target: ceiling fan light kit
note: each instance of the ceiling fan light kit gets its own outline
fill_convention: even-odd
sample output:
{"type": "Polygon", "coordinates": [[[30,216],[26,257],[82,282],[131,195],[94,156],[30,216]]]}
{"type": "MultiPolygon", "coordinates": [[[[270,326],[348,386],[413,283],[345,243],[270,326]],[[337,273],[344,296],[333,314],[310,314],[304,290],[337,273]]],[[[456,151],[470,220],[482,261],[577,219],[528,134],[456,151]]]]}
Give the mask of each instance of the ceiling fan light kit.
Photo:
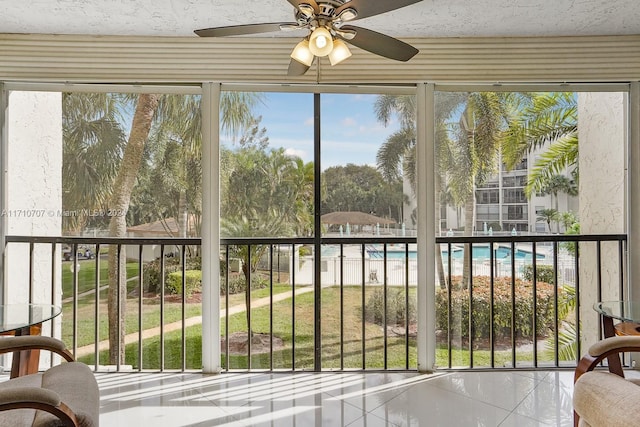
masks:
{"type": "Polygon", "coordinates": [[[352,54],[347,45],[342,41],[337,38],[334,42],[333,49],[329,54],[329,60],[331,65],[333,66],[338,64],[351,56],[352,54]]]}
{"type": "Polygon", "coordinates": [[[316,56],[322,57],[328,55],[333,49],[333,39],[330,32],[326,28],[322,27],[318,27],[311,33],[309,41],[309,48],[312,53],[316,56]]]}
{"type": "Polygon", "coordinates": [[[297,44],[292,52],[288,72],[290,76],[301,75],[307,72],[316,57],[328,56],[331,66],[335,65],[352,56],[347,43],[380,56],[399,61],[407,61],[419,52],[414,47],[395,38],[364,28],[344,24],[354,20],[373,16],[418,3],[423,0],[287,0],[294,8],[295,23],[272,23],[240,25],[194,30],[197,35],[203,37],[221,37],[256,34],[283,30],[306,29],[310,34],[297,44]]]}
{"type": "Polygon", "coordinates": [[[311,51],[309,47],[309,41],[306,39],[304,39],[298,43],[293,50],[291,54],[291,58],[308,67],[310,67],[315,57],[311,51]]]}

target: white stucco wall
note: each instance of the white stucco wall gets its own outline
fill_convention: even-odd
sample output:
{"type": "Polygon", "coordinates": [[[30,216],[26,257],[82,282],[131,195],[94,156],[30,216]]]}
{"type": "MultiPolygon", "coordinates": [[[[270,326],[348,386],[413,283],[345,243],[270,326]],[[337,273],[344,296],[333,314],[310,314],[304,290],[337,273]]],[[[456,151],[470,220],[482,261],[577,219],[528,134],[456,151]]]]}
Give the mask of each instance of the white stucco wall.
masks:
{"type": "MultiPolygon", "coordinates": [[[[42,236],[59,236],[61,232],[61,219],[60,215],[62,187],[61,175],[62,155],[62,122],[61,93],[43,92],[10,92],[9,97],[7,132],[8,139],[5,199],[6,203],[2,218],[7,235],[42,236]]],[[[4,303],[27,303],[29,298],[29,244],[12,244],[6,247],[4,303]]],[[[34,252],[34,268],[33,303],[52,303],[52,264],[51,247],[47,245],[36,245],[34,252]]],[[[55,289],[55,303],[61,304],[61,281],[60,264],[58,260],[53,278],[55,289]]],[[[43,334],[51,335],[50,327],[54,326],[54,335],[59,336],[60,320],[59,316],[54,322],[46,322],[43,326],[43,334]]],[[[44,351],[41,358],[41,366],[47,366],[49,355],[44,351]]]]}
{"type": "MultiPolygon", "coordinates": [[[[579,215],[582,234],[608,234],[625,232],[625,183],[626,179],[625,152],[627,122],[626,93],[578,93],[579,166],[580,170],[579,195],[579,215]]],[[[592,307],[599,298],[597,292],[596,246],[591,242],[580,245],[580,289],[583,348],[598,340],[598,317],[592,307]]],[[[619,294],[620,275],[617,243],[602,243],[602,300],[616,300],[621,298],[619,294]]]]}

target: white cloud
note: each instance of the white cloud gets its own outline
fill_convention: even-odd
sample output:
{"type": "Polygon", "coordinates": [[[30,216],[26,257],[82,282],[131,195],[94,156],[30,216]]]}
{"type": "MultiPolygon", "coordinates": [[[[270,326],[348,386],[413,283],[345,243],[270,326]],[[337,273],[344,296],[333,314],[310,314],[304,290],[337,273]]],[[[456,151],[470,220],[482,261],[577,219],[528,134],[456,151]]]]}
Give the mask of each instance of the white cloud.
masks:
{"type": "Polygon", "coordinates": [[[309,118],[304,121],[304,125],[307,126],[313,126],[314,124],[314,118],[312,117],[310,118],[309,118]]]}
{"type": "Polygon", "coordinates": [[[349,127],[353,127],[357,125],[357,124],[356,120],[350,117],[344,117],[341,122],[342,126],[349,127]]]}
{"type": "Polygon", "coordinates": [[[290,156],[295,156],[300,158],[304,160],[306,159],[306,151],[298,149],[292,148],[285,148],[285,153],[290,156]]]}

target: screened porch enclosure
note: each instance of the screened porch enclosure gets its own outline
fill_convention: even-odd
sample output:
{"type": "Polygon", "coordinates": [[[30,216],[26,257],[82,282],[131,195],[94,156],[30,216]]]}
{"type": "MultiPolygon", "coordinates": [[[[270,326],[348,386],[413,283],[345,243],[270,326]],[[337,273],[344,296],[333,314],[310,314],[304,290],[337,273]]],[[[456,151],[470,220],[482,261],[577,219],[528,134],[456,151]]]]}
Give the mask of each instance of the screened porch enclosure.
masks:
{"type": "MultiPolygon", "coordinates": [[[[575,113],[573,126],[581,153],[557,174],[570,178],[579,161],[580,179],[575,178],[576,192],[538,188],[527,194],[527,180],[547,151],[543,144],[522,152],[510,167],[502,157],[486,158],[484,165],[457,163],[472,146],[481,147],[497,135],[483,135],[488,118],[480,116],[482,102],[517,102],[522,113],[536,95],[560,93],[558,86],[533,91],[438,85],[387,88],[315,87],[308,90],[254,92],[255,87],[207,84],[199,88],[154,88],[160,102],[149,132],[126,215],[126,234],[110,233],[109,221],[120,211],[110,206],[108,197],[130,135],[137,97],[152,90],[123,86],[109,93],[99,86],[58,87],[40,93],[12,83],[4,91],[9,120],[2,150],[7,171],[2,186],[5,197],[3,302],[45,302],[63,306],[63,314],[44,333],[62,337],[80,359],[99,371],[124,370],[234,371],[491,369],[572,368],[584,347],[599,338],[599,320],[591,308],[595,301],[623,299],[629,295],[627,208],[628,85],[580,86],[565,94],[575,113]],[[122,105],[113,130],[72,143],[72,119],[98,123],[105,115],[81,102],[71,106],[64,101],[86,93],[85,101],[107,94],[122,105]],[[225,109],[238,100],[249,104],[252,112],[237,130],[225,109]],[[333,212],[362,212],[375,220],[323,222],[321,216],[333,212]],[[101,157],[110,147],[116,158],[110,167],[101,157]],[[575,220],[563,222],[560,213],[574,212],[575,220]],[[82,153],[89,168],[78,173],[82,153]],[[554,218],[543,213],[552,208],[559,214],[554,218]],[[70,115],[69,108],[87,108],[70,115]]],[[[478,161],[482,150],[466,159],[478,161]]]]}

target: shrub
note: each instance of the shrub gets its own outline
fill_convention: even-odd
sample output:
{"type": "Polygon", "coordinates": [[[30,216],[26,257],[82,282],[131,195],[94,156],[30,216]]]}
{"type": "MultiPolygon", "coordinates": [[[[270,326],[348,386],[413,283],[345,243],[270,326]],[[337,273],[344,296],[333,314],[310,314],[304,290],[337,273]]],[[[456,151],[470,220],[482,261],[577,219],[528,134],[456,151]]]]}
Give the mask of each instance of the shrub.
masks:
{"type": "MultiPolygon", "coordinates": [[[[246,286],[246,280],[244,275],[237,275],[229,278],[229,294],[231,295],[245,292],[246,286]]],[[[252,284],[251,288],[252,290],[265,288],[268,287],[269,283],[267,279],[263,277],[259,276],[252,276],[252,284]]],[[[226,285],[222,279],[220,286],[220,295],[224,296],[226,291],[226,285]]]]}
{"type": "MultiPolygon", "coordinates": [[[[409,298],[408,319],[407,323],[406,314],[406,302],[404,289],[400,288],[387,288],[387,325],[401,325],[406,327],[409,322],[409,324],[416,321],[416,308],[414,298],[409,298]]],[[[378,287],[369,298],[365,307],[365,319],[370,322],[381,325],[384,323],[384,290],[378,287]]]]}
{"type": "MultiPolygon", "coordinates": [[[[202,272],[199,270],[185,270],[185,296],[188,297],[192,296],[193,292],[197,291],[201,291],[202,279],[202,272]]],[[[166,281],[166,285],[167,292],[178,295],[182,294],[182,271],[177,271],[169,274],[166,281]]]]}
{"type": "MultiPolygon", "coordinates": [[[[512,309],[511,277],[504,278],[494,278],[494,301],[493,305],[494,313],[493,332],[496,339],[511,337],[512,314],[515,314],[515,336],[533,338],[533,287],[531,282],[515,279],[515,310],[512,309]]],[[[489,338],[491,330],[490,313],[491,307],[490,278],[485,276],[473,277],[473,339],[489,338]]],[[[458,337],[469,338],[469,290],[460,288],[461,277],[454,277],[451,295],[452,321],[451,332],[458,337]]],[[[536,290],[537,302],[536,308],[537,318],[537,331],[536,336],[546,336],[554,327],[554,286],[547,283],[538,282],[536,290]]],[[[436,294],[436,329],[446,331],[448,326],[448,289],[437,289],[436,294]]]]}
{"type": "MultiPolygon", "coordinates": [[[[553,266],[547,265],[536,265],[536,273],[538,282],[545,282],[552,285],[555,283],[554,278],[554,271],[553,266]]],[[[523,269],[523,275],[525,280],[533,282],[533,265],[526,265],[523,269]]]]}
{"type": "MultiPolygon", "coordinates": [[[[159,293],[162,282],[160,260],[159,258],[145,264],[143,280],[145,289],[149,292],[159,293]]],[[[165,279],[167,279],[169,274],[181,270],[180,261],[181,263],[180,257],[170,257],[165,259],[165,279]]],[[[201,270],[201,257],[187,257],[185,269],[188,270],[201,270]]],[[[165,286],[165,290],[169,292],[169,289],[165,286]]]]}

